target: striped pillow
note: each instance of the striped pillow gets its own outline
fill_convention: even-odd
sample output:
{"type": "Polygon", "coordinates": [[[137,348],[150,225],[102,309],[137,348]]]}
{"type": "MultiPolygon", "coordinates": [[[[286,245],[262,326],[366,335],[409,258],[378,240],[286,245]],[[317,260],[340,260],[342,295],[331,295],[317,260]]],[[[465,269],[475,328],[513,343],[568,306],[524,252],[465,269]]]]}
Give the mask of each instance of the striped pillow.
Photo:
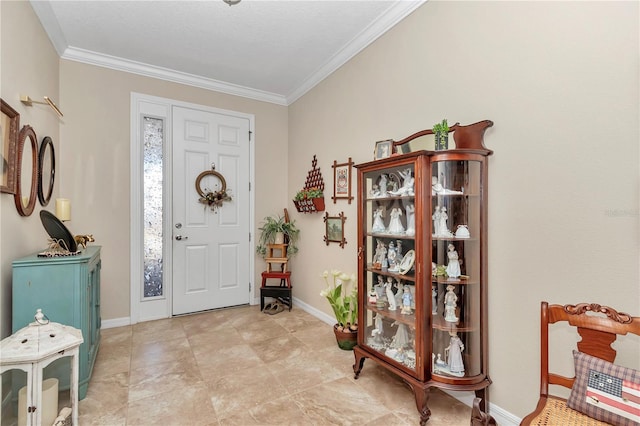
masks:
{"type": "Polygon", "coordinates": [[[567,405],[571,408],[593,418],[618,426],[640,426],[640,371],[619,366],[598,358],[573,350],[576,378],[567,405]]]}

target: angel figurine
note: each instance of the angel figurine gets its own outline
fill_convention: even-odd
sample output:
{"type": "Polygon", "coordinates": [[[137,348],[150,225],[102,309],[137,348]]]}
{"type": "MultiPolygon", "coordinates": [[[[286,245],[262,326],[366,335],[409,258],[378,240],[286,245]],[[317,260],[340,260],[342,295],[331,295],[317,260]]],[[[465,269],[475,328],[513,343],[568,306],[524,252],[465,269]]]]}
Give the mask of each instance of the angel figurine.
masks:
{"type": "Polygon", "coordinates": [[[400,171],[398,173],[401,177],[403,181],[403,185],[399,188],[389,192],[390,194],[398,196],[398,195],[402,196],[403,195],[414,196],[414,179],[412,176],[412,170],[408,167],[404,172],[400,171]]]}
{"type": "Polygon", "coordinates": [[[401,222],[400,218],[402,215],[402,210],[399,208],[393,208],[390,213],[390,218],[391,216],[389,227],[387,231],[391,234],[404,234],[405,230],[401,222]]]}
{"type": "Polygon", "coordinates": [[[383,220],[384,216],[384,210],[382,206],[379,206],[374,212],[372,230],[375,233],[384,232],[386,228],[383,220]]]}

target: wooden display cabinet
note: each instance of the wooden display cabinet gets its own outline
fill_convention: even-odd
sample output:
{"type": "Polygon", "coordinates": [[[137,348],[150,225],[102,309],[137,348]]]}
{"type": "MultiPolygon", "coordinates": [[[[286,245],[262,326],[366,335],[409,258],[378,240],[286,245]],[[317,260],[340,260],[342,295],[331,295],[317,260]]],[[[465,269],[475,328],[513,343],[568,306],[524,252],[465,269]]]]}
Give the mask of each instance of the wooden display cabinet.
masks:
{"type": "MultiPolygon", "coordinates": [[[[438,151],[418,150],[358,165],[358,261],[359,327],[358,344],[354,349],[355,363],[353,367],[356,380],[362,370],[365,359],[369,358],[401,377],[413,390],[423,426],[431,415],[428,405],[429,389],[433,387],[449,390],[474,391],[476,395],[470,424],[493,424],[494,420],[487,414],[487,388],[491,383],[488,373],[487,332],[487,157],[493,153],[483,145],[484,131],[494,123],[488,120],[468,126],[455,125],[451,127],[455,148],[438,151]]],[[[412,151],[416,139],[432,135],[432,131],[422,131],[393,144],[397,151],[412,151]]]]}

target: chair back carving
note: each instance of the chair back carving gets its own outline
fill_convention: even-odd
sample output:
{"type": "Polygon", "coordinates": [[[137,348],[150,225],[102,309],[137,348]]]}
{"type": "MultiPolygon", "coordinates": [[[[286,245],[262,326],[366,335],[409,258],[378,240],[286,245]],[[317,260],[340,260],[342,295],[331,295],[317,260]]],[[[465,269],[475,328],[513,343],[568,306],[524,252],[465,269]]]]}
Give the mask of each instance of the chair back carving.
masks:
{"type": "Polygon", "coordinates": [[[545,406],[549,391],[549,384],[562,386],[571,389],[576,377],[568,377],[549,371],[549,325],[562,322],[575,328],[581,339],[577,344],[577,349],[581,352],[614,363],[616,356],[616,352],[611,346],[618,336],[630,334],[640,335],[640,317],[633,317],[627,313],[621,312],[609,307],[593,303],[582,303],[575,305],[549,305],[547,301],[541,303],[541,360],[540,397],[536,410],[525,418],[521,424],[528,424],[545,406]]]}

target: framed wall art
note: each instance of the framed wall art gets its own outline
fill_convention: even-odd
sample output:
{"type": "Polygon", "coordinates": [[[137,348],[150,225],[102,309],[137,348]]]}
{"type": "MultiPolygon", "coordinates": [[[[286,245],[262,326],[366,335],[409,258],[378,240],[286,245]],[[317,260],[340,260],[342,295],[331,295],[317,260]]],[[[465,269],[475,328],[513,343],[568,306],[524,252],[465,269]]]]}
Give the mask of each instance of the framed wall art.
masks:
{"type": "Polygon", "coordinates": [[[332,199],[335,205],[338,199],[347,199],[349,204],[354,198],[351,193],[351,178],[353,162],[350,156],[347,163],[338,164],[334,159],[334,163],[332,167],[334,170],[334,187],[332,199]]]}
{"type": "Polygon", "coordinates": [[[384,140],[376,142],[375,147],[374,156],[374,160],[377,160],[387,158],[391,156],[393,148],[393,140],[384,140]]]}
{"type": "Polygon", "coordinates": [[[0,99],[1,106],[0,123],[0,173],[0,192],[6,193],[15,194],[16,190],[16,154],[19,123],[19,114],[9,105],[4,100],[0,99]]]}
{"type": "Polygon", "coordinates": [[[346,220],[346,217],[342,211],[338,216],[331,217],[327,212],[325,214],[324,219],[326,231],[324,238],[327,247],[331,241],[339,244],[342,249],[347,242],[344,236],[344,224],[346,220]]]}

